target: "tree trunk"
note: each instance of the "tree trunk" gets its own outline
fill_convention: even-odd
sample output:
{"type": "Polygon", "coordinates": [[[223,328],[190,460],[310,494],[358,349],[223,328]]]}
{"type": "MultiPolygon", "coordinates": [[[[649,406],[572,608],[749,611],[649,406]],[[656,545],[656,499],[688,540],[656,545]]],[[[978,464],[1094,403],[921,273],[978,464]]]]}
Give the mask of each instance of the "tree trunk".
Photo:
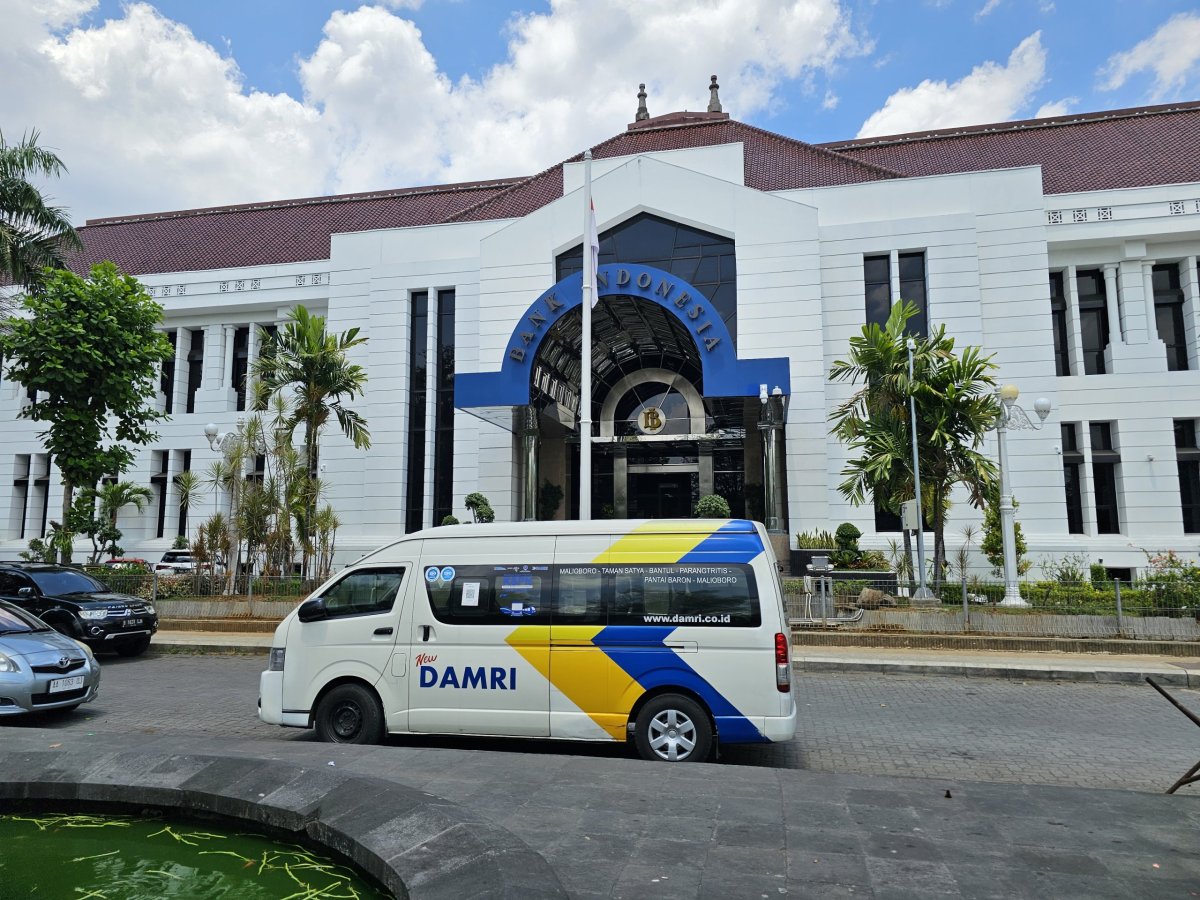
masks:
{"type": "MultiPolygon", "coordinates": [[[[69,528],[70,514],[73,503],[74,485],[68,480],[64,478],[63,483],[63,501],[60,533],[64,535],[70,535],[69,528]]],[[[64,538],[60,546],[60,564],[69,566],[72,562],[73,540],[73,534],[70,540],[64,538]]]]}

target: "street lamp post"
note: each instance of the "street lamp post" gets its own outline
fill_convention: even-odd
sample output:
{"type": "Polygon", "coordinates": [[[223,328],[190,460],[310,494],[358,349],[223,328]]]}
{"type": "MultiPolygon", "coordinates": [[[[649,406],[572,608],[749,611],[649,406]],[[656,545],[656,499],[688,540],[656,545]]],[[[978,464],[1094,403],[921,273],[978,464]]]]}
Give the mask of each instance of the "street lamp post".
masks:
{"type": "Polygon", "coordinates": [[[914,600],[929,601],[933,596],[933,592],[928,589],[926,581],[926,573],[924,539],[924,516],[922,506],[920,475],[920,461],[918,445],[917,424],[915,405],[915,392],[912,387],[914,376],[913,354],[916,343],[914,336],[909,335],[906,342],[910,388],[910,414],[915,506],[917,523],[918,587],[913,597],[914,600]]]}
{"type": "Polygon", "coordinates": [[[1051,401],[1044,397],[1038,398],[1033,405],[1039,421],[1034,423],[1022,407],[1015,404],[1020,392],[1015,385],[1007,384],[997,388],[996,394],[1000,402],[995,429],[997,433],[1000,483],[1000,509],[1005,585],[1005,593],[1000,605],[1010,607],[1029,607],[1028,603],[1021,597],[1019,588],[1016,553],[1014,504],[1011,490],[1006,438],[1008,430],[1041,430],[1051,408],[1051,401]]]}

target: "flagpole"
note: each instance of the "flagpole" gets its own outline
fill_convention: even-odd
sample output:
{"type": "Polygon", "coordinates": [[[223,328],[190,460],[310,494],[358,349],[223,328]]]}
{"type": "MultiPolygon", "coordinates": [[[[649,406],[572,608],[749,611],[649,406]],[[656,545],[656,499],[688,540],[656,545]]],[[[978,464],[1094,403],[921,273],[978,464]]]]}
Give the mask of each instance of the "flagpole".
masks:
{"type": "Polygon", "coordinates": [[[592,481],[592,401],[592,376],[591,363],[593,290],[595,277],[593,256],[589,238],[593,218],[591,188],[591,175],[592,153],[588,149],[584,154],[584,222],[582,246],[582,324],[581,347],[580,432],[579,521],[589,521],[592,517],[591,503],[592,481]]]}

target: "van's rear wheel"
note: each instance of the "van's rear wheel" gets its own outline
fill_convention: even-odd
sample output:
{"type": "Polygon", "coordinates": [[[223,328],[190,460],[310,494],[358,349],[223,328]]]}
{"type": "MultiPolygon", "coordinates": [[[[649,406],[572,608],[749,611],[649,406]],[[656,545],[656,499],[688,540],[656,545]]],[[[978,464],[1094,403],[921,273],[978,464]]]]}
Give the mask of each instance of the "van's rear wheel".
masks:
{"type": "Polygon", "coordinates": [[[383,711],[377,698],[371,691],[357,684],[344,684],[331,689],[318,704],[315,719],[316,734],[321,741],[354,744],[372,744],[381,742],[383,734],[383,711]]]}
{"type": "Polygon", "coordinates": [[[699,762],[708,759],[712,743],[712,724],[706,712],[698,703],[682,695],[666,694],[650,699],[640,711],[635,722],[635,742],[639,753],[644,759],[677,762],[699,762]]]}

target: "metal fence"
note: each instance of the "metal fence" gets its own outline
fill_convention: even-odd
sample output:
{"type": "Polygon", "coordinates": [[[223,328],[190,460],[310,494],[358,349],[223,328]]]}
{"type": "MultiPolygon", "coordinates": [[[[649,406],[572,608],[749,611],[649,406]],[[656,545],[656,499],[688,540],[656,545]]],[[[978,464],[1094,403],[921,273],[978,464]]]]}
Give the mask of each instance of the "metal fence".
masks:
{"type": "Polygon", "coordinates": [[[931,586],[935,595],[926,601],[913,600],[911,587],[893,578],[811,577],[785,581],[785,604],[793,625],[863,631],[1074,638],[1120,638],[1150,640],[1200,641],[1200,583],[1188,581],[1086,582],[1029,581],[1020,583],[1020,592],[1028,607],[1001,606],[1005,584],[973,578],[931,586]]]}
{"type": "Polygon", "coordinates": [[[292,577],[238,575],[234,576],[202,573],[168,574],[158,572],[130,574],[115,572],[97,572],[96,576],[114,591],[153,601],[161,619],[228,618],[281,619],[322,582],[292,577]]]}

